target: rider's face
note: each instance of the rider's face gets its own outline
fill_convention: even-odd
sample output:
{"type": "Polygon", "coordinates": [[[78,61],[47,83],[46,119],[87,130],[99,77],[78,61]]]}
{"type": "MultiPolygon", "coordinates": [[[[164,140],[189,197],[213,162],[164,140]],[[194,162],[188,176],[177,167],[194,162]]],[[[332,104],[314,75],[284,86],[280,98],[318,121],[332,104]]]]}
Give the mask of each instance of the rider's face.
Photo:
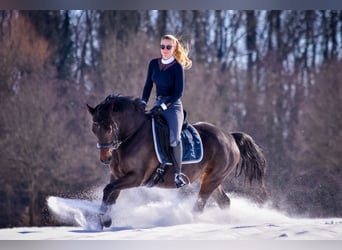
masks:
{"type": "Polygon", "coordinates": [[[173,56],[175,49],[175,45],[173,40],[167,39],[162,39],[160,45],[161,54],[163,59],[166,60],[173,56]]]}

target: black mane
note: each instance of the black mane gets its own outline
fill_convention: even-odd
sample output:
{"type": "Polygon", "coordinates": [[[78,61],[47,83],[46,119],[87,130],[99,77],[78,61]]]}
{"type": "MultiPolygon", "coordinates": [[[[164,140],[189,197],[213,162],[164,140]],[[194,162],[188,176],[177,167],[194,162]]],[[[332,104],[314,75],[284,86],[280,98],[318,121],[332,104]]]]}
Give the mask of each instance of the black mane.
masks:
{"type": "Polygon", "coordinates": [[[114,108],[114,110],[122,110],[131,109],[133,108],[138,111],[144,112],[144,108],[143,106],[140,98],[136,98],[131,96],[124,96],[112,94],[108,96],[107,96],[104,102],[107,103],[113,104],[114,108]]]}
{"type": "Polygon", "coordinates": [[[96,122],[100,123],[105,126],[107,126],[111,125],[112,121],[111,116],[111,111],[115,112],[119,112],[132,111],[140,113],[144,113],[144,108],[141,102],[141,98],[136,98],[129,96],[125,96],[110,94],[112,95],[107,96],[104,101],[103,101],[95,107],[94,122],[96,122]]]}

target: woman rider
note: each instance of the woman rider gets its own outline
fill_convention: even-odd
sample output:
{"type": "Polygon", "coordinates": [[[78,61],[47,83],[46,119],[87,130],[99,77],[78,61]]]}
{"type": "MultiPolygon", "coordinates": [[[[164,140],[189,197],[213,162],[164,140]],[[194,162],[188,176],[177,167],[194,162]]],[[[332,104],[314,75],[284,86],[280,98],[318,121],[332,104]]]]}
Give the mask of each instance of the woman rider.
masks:
{"type": "Polygon", "coordinates": [[[151,111],[152,115],[161,114],[166,120],[168,124],[170,132],[170,137],[171,157],[175,172],[175,176],[174,180],[177,188],[184,186],[186,183],[182,177],[181,167],[182,159],[182,154],[181,131],[184,119],[183,108],[181,98],[183,94],[184,82],[184,69],[190,69],[192,65],[192,61],[188,57],[189,51],[188,46],[184,47],[175,36],[169,34],[162,36],[160,44],[161,57],[153,59],[149,63],[146,80],[142,95],[142,102],[146,108],[154,83],[156,87],[156,100],[151,111]]]}

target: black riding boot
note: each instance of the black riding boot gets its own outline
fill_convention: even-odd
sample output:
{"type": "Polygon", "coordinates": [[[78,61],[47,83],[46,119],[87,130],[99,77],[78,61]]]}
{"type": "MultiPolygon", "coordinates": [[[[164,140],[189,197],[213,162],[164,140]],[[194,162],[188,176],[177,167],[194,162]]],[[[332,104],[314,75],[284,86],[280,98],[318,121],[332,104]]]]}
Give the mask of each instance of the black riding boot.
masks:
{"type": "Polygon", "coordinates": [[[186,183],[182,177],[183,174],[181,173],[182,161],[182,143],[180,143],[175,147],[171,147],[171,158],[173,163],[175,174],[175,178],[174,180],[177,187],[178,188],[182,187],[182,186],[186,185],[186,183]]]}

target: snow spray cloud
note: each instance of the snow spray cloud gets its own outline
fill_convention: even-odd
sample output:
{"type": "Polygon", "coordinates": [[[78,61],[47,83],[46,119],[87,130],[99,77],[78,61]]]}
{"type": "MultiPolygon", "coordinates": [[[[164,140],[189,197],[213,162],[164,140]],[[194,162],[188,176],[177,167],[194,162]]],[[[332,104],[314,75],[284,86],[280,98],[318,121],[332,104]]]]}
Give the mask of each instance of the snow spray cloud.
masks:
{"type": "MultiPolygon", "coordinates": [[[[210,199],[202,214],[193,214],[192,209],[197,196],[197,191],[195,187],[193,190],[187,189],[182,190],[176,189],[144,188],[134,188],[121,191],[120,195],[116,203],[112,208],[110,212],[113,222],[112,227],[148,228],[178,225],[182,224],[201,223],[239,225],[248,225],[264,223],[271,223],[284,222],[291,219],[266,205],[262,207],[246,199],[230,194],[231,200],[231,208],[222,210],[210,199]]],[[[100,199],[102,190],[94,190],[84,195],[77,195],[77,197],[84,196],[91,200],[70,199],[66,199],[55,197],[51,197],[47,200],[49,208],[55,215],[58,221],[66,223],[75,224],[86,228],[90,225],[85,222],[84,213],[97,213],[101,203],[100,199]]]]}

